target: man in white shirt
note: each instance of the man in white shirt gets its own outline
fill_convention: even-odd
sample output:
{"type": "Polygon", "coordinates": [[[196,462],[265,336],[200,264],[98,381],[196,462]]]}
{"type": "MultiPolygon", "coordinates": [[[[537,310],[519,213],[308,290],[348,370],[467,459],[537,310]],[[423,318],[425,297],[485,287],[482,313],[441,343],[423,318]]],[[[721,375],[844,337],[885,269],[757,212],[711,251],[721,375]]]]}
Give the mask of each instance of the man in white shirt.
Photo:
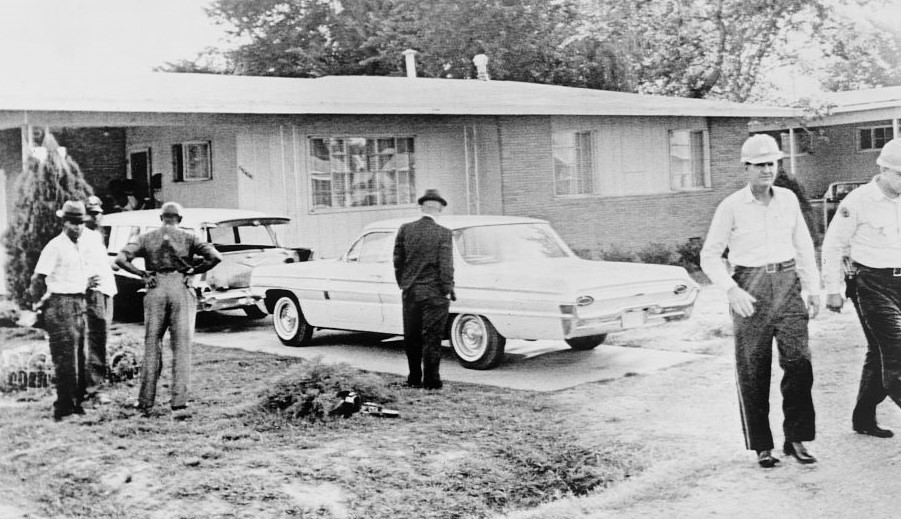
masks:
{"type": "Polygon", "coordinates": [[[101,404],[109,403],[109,398],[103,391],[107,376],[107,342],[113,314],[113,298],[117,292],[115,279],[100,228],[103,215],[102,203],[99,197],[90,196],[85,204],[89,220],[85,222],[85,231],[82,239],[93,241],[95,247],[99,247],[99,254],[92,256],[98,262],[96,269],[100,276],[100,281],[97,287],[88,290],[86,294],[87,357],[86,399],[91,399],[101,404]]]}
{"type": "Polygon", "coordinates": [[[97,247],[83,239],[84,222],[88,219],[84,204],[79,201],[66,201],[62,209],[55,214],[63,220],[63,231],[49,242],[42,251],[35,268],[30,289],[33,299],[39,300],[46,295],[43,307],[51,354],[55,370],[57,399],[54,405],[53,420],[58,421],[72,414],[85,414],[82,405],[86,381],[84,343],[86,302],[85,297],[86,291],[97,287],[100,281],[96,268],[97,262],[97,247]]]}
{"type": "Polygon", "coordinates": [[[784,372],[781,385],[784,417],[784,452],[804,464],[817,462],[802,443],[815,438],[815,413],[811,395],[813,376],[808,340],[808,320],[816,316],[819,306],[819,277],[812,240],[796,197],[790,190],[773,186],[782,153],[773,137],[761,134],[750,137],[742,146],[741,159],[747,173],[748,185],[724,199],[716,209],[701,255],[701,267],[714,284],[726,292],[733,317],[738,394],[746,447],[757,452],[759,465],[768,469],[780,461],[771,454],[774,444],[768,418],[773,338],[778,343],[779,363],[784,372]],[[728,262],[735,267],[731,276],[721,257],[728,247],[728,262]],[[806,304],[801,291],[808,293],[806,304]]]}
{"type": "Polygon", "coordinates": [[[824,285],[827,294],[826,305],[829,310],[839,313],[843,305],[844,288],[843,257],[850,257],[854,281],[852,289],[868,341],[868,350],[865,357],[856,404],[852,416],[852,427],[856,432],[881,438],[893,437],[893,431],[878,427],[875,408],[888,396],[901,407],[901,138],[895,138],[883,147],[877,160],[880,174],[869,183],[854,190],[842,201],[827,231],[822,248],[824,285]]]}

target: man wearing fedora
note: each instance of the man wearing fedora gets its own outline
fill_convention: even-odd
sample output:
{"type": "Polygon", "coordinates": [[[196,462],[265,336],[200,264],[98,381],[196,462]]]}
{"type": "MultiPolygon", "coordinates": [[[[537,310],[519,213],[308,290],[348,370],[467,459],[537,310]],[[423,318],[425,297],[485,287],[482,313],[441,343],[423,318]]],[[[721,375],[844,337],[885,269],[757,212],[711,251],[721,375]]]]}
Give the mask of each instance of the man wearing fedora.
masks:
{"type": "Polygon", "coordinates": [[[436,218],[447,204],[436,189],[429,189],[417,200],[424,217],[400,226],[395,243],[393,257],[396,280],[402,291],[403,321],[405,348],[409,366],[408,386],[430,389],[441,389],[442,383],[439,371],[440,350],[451,301],[455,300],[454,287],[454,273],[451,231],[436,222],[436,218]]]}
{"type": "Polygon", "coordinates": [[[109,397],[102,391],[107,377],[107,341],[113,314],[113,298],[117,292],[115,278],[106,252],[106,246],[100,230],[103,214],[101,198],[92,195],[86,201],[86,209],[89,219],[85,223],[86,228],[84,238],[94,240],[96,245],[104,251],[103,256],[97,258],[100,262],[96,267],[101,279],[97,287],[90,289],[86,292],[87,314],[86,312],[87,359],[86,399],[102,404],[109,403],[109,397]]]}
{"type": "Polygon", "coordinates": [[[46,245],[40,255],[31,280],[30,292],[35,300],[44,299],[42,304],[49,340],[49,344],[55,371],[57,399],[54,405],[54,420],[59,421],[73,414],[85,414],[82,405],[86,383],[84,341],[85,335],[86,291],[96,288],[101,281],[96,266],[105,259],[105,254],[93,240],[84,239],[85,222],[88,218],[84,203],[79,201],[66,201],[61,209],[55,213],[63,221],[63,231],[46,245]]]}

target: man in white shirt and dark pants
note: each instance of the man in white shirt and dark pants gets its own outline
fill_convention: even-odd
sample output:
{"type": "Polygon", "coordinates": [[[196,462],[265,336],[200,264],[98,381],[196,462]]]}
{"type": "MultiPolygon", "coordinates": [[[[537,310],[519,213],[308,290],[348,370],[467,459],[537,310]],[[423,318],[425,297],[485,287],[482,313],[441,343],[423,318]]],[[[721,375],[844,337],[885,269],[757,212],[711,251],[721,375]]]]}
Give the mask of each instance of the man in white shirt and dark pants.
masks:
{"type": "Polygon", "coordinates": [[[774,444],[768,418],[773,338],[778,346],[779,364],[784,373],[782,381],[784,452],[804,464],[817,462],[802,443],[815,438],[815,413],[811,395],[813,376],[808,340],[808,320],[819,312],[819,277],[812,240],[796,197],[790,190],[773,186],[782,154],[774,138],[763,134],[750,137],[742,146],[741,159],[747,173],[748,185],[724,199],[717,208],[701,253],[701,267],[713,283],[726,292],[733,317],[738,394],[746,447],[757,452],[759,465],[768,469],[780,461],[771,454],[774,444]],[[732,276],[721,258],[728,247],[728,262],[735,267],[732,276]],[[802,298],[802,291],[807,293],[807,302],[802,298]]]}
{"type": "Polygon", "coordinates": [[[56,215],[63,220],[63,231],[49,242],[41,252],[32,277],[30,290],[34,299],[39,300],[46,294],[43,308],[51,355],[55,369],[57,399],[54,405],[54,420],[59,421],[72,414],[85,414],[82,406],[86,380],[84,344],[85,331],[86,291],[97,287],[100,277],[96,271],[98,248],[89,240],[83,239],[84,222],[88,219],[84,203],[79,201],[66,201],[56,215]]]}
{"type": "Polygon", "coordinates": [[[824,285],[827,294],[826,305],[829,310],[839,312],[843,305],[843,257],[849,256],[855,277],[856,302],[868,341],[868,350],[866,354],[856,403],[852,416],[852,428],[859,433],[881,438],[893,437],[893,431],[878,427],[875,408],[888,396],[901,407],[901,138],[895,138],[883,147],[877,160],[880,174],[869,183],[854,190],[842,201],[827,231],[822,248],[824,285]]]}

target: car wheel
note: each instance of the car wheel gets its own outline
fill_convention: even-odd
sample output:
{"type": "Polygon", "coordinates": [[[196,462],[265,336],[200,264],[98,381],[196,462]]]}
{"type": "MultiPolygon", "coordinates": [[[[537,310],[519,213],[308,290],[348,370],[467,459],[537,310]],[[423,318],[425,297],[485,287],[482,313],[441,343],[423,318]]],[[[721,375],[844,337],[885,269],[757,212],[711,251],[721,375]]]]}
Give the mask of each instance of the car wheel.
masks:
{"type": "Polygon", "coordinates": [[[454,319],[450,331],[450,340],[460,364],[464,367],[470,369],[485,370],[493,368],[503,359],[506,340],[486,318],[477,315],[467,314],[459,314],[454,319]]]}
{"type": "Polygon", "coordinates": [[[566,339],[566,343],[573,349],[579,351],[583,351],[592,350],[604,342],[607,336],[606,334],[578,337],[566,339]]]}
{"type": "Polygon", "coordinates": [[[248,318],[253,319],[261,319],[267,316],[267,313],[260,305],[256,304],[252,305],[243,306],[242,309],[248,318]]]}
{"type": "Polygon", "coordinates": [[[299,304],[293,296],[285,295],[278,298],[273,308],[273,323],[276,334],[282,343],[289,346],[304,346],[310,343],[313,332],[313,327],[305,320],[299,304]]]}

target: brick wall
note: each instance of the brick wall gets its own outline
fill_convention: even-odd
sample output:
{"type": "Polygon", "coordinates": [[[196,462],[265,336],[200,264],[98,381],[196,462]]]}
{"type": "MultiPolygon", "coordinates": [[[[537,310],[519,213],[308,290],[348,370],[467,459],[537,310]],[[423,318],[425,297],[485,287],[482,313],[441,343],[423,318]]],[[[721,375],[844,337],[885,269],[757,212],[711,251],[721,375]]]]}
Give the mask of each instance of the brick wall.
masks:
{"type": "MultiPolygon", "coordinates": [[[[501,124],[501,153],[503,161],[503,202],[505,214],[543,218],[549,220],[572,248],[591,250],[596,257],[598,251],[613,248],[639,250],[651,243],[680,244],[693,237],[704,237],[717,204],[726,196],[746,184],[744,170],[738,160],[741,145],[748,135],[746,119],[709,119],[711,157],[711,189],[697,192],[677,192],[655,195],[611,197],[595,196],[576,198],[561,198],[554,195],[550,140],[550,117],[506,117],[501,124]]],[[[648,150],[648,153],[669,153],[665,150],[648,150]]]]}
{"type": "MultiPolygon", "coordinates": [[[[874,126],[891,126],[891,120],[871,122],[822,127],[822,135],[813,140],[811,154],[796,157],[796,176],[810,198],[820,198],[830,183],[849,180],[868,180],[878,173],[878,167],[875,162],[879,154],[878,150],[857,151],[857,129],[874,126]]],[[[790,167],[786,162],[785,167],[790,167]]]]}
{"type": "Polygon", "coordinates": [[[107,184],[114,178],[126,178],[125,130],[121,128],[51,128],[51,132],[56,138],[60,145],[67,147],[67,152],[79,166],[87,181],[91,185],[98,196],[104,197],[107,193],[107,184]]]}

